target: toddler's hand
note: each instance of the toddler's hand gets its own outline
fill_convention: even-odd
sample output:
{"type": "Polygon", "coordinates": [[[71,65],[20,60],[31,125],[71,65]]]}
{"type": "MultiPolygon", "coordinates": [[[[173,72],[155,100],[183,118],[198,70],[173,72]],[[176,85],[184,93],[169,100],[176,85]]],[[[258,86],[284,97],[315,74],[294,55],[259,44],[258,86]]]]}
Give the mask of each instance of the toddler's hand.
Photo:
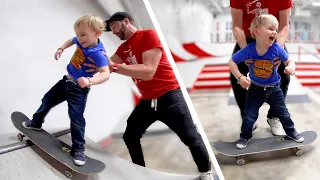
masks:
{"type": "Polygon", "coordinates": [[[89,80],[87,79],[89,78],[81,77],[79,79],[78,77],[78,81],[77,79],[79,85],[80,85],[81,88],[84,88],[89,86],[90,84],[89,80]]]}
{"type": "Polygon", "coordinates": [[[63,51],[60,47],[55,54],[55,56],[54,56],[57,61],[61,56],[61,55],[63,52],[63,51]]]}
{"type": "Polygon", "coordinates": [[[242,88],[246,89],[250,86],[251,82],[251,81],[248,77],[244,76],[241,76],[240,80],[239,81],[240,84],[242,88]]]}
{"type": "Polygon", "coordinates": [[[293,66],[287,66],[284,71],[285,74],[294,75],[295,73],[295,67],[293,66]]]}

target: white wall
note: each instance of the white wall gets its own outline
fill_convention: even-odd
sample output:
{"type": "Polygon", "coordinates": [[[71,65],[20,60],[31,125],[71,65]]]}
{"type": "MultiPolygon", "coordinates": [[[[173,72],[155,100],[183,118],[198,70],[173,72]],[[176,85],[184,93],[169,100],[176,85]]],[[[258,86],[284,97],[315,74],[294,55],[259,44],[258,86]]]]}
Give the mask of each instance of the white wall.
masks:
{"type": "MultiPolygon", "coordinates": [[[[229,24],[232,22],[231,15],[229,14],[225,14],[221,15],[218,15],[213,21],[213,28],[212,32],[215,34],[214,37],[214,42],[217,42],[216,35],[218,32],[220,40],[219,42],[224,42],[228,41],[230,42],[231,41],[226,38],[226,34],[229,33],[229,34],[233,32],[232,31],[226,27],[228,22],[229,24]],[[216,27],[217,21],[219,24],[219,31],[216,31],[216,27]]],[[[290,18],[291,27],[290,28],[291,33],[294,33],[294,26],[295,22],[305,22],[311,24],[311,29],[310,31],[314,33],[315,39],[315,41],[320,41],[320,36],[319,38],[320,30],[320,24],[316,18],[315,17],[311,17],[299,16],[291,15],[290,18]]]]}
{"type": "Polygon", "coordinates": [[[162,33],[166,36],[176,36],[178,33],[179,25],[177,22],[178,18],[177,17],[177,13],[176,4],[181,3],[181,0],[174,0],[176,1],[168,0],[150,0],[150,3],[152,7],[152,9],[156,17],[161,29],[162,33]]]}
{"type": "Polygon", "coordinates": [[[213,27],[212,29],[214,36],[213,35],[214,39],[213,42],[225,42],[226,40],[226,33],[232,34],[232,29],[231,31],[229,26],[229,28],[227,28],[227,23],[230,27],[230,23],[232,21],[231,16],[230,14],[224,14],[222,15],[218,15],[213,21],[213,27]],[[217,36],[219,36],[219,40],[218,41],[217,36]],[[218,31],[217,28],[217,23],[218,25],[218,31]]]}
{"type": "MultiPolygon", "coordinates": [[[[73,24],[77,18],[88,13],[95,13],[106,19],[107,16],[103,9],[94,1],[90,0],[82,0],[81,3],[76,0],[30,0],[26,2],[15,0],[9,0],[2,2],[0,9],[0,16],[3,17],[0,23],[0,30],[2,34],[0,47],[1,51],[0,65],[1,69],[0,74],[2,78],[0,100],[0,133],[4,134],[17,132],[11,122],[10,116],[13,111],[21,111],[30,117],[36,111],[40,104],[43,96],[66,72],[66,66],[74,52],[75,47],[65,50],[60,60],[56,61],[53,57],[56,50],[68,39],[76,35],[73,30],[73,24]]],[[[125,121],[133,107],[132,93],[131,88],[132,82],[130,78],[118,75],[112,75],[111,79],[105,84],[94,86],[89,95],[85,116],[87,121],[86,136],[97,142],[110,134],[113,128],[117,125],[119,121],[125,121]]],[[[43,127],[49,131],[68,128],[70,123],[67,112],[67,107],[66,102],[54,108],[48,115],[43,127]]],[[[104,33],[101,38],[106,48],[108,53],[112,54],[120,43],[116,36],[109,33],[104,33]]]]}
{"type": "MultiPolygon", "coordinates": [[[[178,39],[181,43],[194,42],[208,43],[219,42],[229,42],[234,41],[234,39],[230,25],[232,25],[230,11],[226,14],[219,14],[214,18],[212,14],[202,3],[198,2],[191,1],[185,0],[150,0],[150,3],[160,25],[162,31],[166,38],[174,38],[178,39]],[[219,29],[217,32],[217,24],[219,24],[219,29]],[[228,24],[229,28],[226,28],[228,24]]],[[[316,41],[320,41],[320,23],[318,22],[316,17],[311,17],[299,16],[291,15],[290,20],[292,25],[294,25],[294,22],[307,22],[311,24],[311,30],[314,34],[316,41]]]]}
{"type": "Polygon", "coordinates": [[[212,24],[213,17],[209,11],[202,5],[196,2],[192,3],[184,0],[177,0],[173,1],[169,0],[150,0],[150,3],[154,12],[156,16],[162,31],[165,36],[172,36],[177,38],[182,42],[211,42],[211,38],[212,24]]]}

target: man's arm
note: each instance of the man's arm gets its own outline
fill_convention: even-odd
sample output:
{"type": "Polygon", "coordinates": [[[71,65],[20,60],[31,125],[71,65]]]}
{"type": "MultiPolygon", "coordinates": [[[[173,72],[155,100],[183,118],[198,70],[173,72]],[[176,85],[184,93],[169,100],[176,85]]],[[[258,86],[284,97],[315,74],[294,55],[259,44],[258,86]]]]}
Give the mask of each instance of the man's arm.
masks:
{"type": "Polygon", "coordinates": [[[114,63],[121,64],[123,64],[123,60],[116,54],[112,55],[109,59],[114,63]]]}
{"type": "Polygon", "coordinates": [[[288,9],[279,11],[279,27],[278,31],[277,42],[283,47],[288,37],[289,31],[289,17],[291,12],[291,8],[288,9]]]}
{"type": "Polygon", "coordinates": [[[154,75],[156,71],[162,55],[162,52],[160,48],[154,48],[143,52],[142,56],[142,60],[143,64],[139,64],[129,65],[118,64],[118,68],[116,72],[123,75],[129,76],[133,78],[145,80],[152,80],[154,75]]]}
{"type": "Polygon", "coordinates": [[[247,44],[246,41],[246,37],[242,26],[243,10],[239,9],[231,8],[231,12],[233,25],[233,34],[236,40],[240,47],[240,48],[244,48],[247,44]]]}

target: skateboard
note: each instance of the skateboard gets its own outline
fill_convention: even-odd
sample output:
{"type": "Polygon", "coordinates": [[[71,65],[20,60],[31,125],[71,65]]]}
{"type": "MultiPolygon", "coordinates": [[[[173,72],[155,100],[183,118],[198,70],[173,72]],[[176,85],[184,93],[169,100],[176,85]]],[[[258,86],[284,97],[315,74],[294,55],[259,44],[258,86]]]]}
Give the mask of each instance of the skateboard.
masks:
{"type": "Polygon", "coordinates": [[[17,137],[19,141],[23,141],[23,137],[27,137],[37,146],[51,156],[69,168],[65,172],[65,176],[71,179],[73,178],[73,172],[77,172],[77,173],[86,175],[97,174],[102,171],[105,167],[104,163],[95,159],[89,158],[91,157],[86,156],[86,163],[82,166],[78,166],[74,164],[73,159],[70,153],[71,151],[71,146],[61,141],[55,137],[44,130],[36,131],[38,130],[33,130],[25,129],[22,125],[22,121],[30,120],[27,116],[20,112],[13,112],[11,116],[12,121],[14,125],[21,133],[18,133],[17,137]]]}
{"type": "Polygon", "coordinates": [[[295,150],[295,154],[296,156],[300,156],[304,153],[302,149],[300,149],[300,147],[308,145],[312,143],[317,137],[317,133],[313,131],[306,131],[301,133],[304,138],[304,142],[300,143],[294,141],[285,136],[277,136],[262,138],[254,138],[250,140],[246,148],[242,149],[238,149],[235,144],[235,142],[224,142],[218,141],[220,142],[211,143],[211,145],[218,153],[226,155],[226,156],[237,157],[237,164],[241,166],[245,164],[245,160],[243,156],[253,154],[266,152],[282,150],[287,149],[291,149],[295,150]]]}

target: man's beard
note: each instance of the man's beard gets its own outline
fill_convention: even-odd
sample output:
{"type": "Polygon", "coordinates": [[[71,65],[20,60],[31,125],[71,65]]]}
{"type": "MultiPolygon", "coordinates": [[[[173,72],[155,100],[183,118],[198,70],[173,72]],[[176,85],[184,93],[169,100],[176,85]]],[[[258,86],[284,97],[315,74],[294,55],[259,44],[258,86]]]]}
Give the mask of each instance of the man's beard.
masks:
{"type": "Polygon", "coordinates": [[[126,27],[123,23],[120,31],[120,38],[121,40],[125,40],[125,33],[126,27]]]}

